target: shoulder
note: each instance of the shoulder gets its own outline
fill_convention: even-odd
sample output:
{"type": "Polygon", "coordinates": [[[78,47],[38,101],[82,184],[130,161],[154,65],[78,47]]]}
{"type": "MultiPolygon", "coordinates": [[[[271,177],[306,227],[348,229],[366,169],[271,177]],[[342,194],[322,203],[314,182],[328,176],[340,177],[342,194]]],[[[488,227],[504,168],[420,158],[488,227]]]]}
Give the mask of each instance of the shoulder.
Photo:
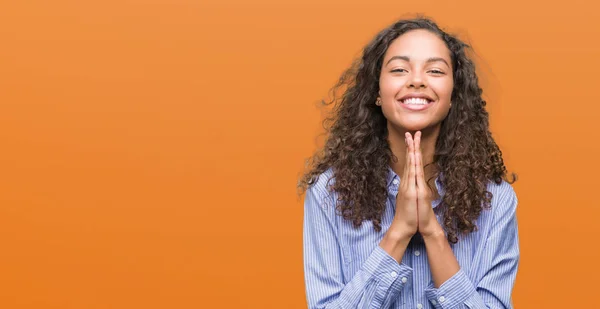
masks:
{"type": "Polygon", "coordinates": [[[330,168],[318,175],[318,176],[314,183],[307,188],[305,200],[310,203],[312,207],[320,207],[324,210],[327,208],[334,208],[336,207],[325,207],[328,206],[333,206],[333,201],[335,201],[334,192],[330,188],[335,181],[334,176],[333,170],[334,169],[330,168]]]}
{"type": "Polygon", "coordinates": [[[307,190],[312,192],[313,194],[317,194],[323,197],[331,195],[330,186],[335,182],[333,170],[334,169],[330,168],[318,175],[318,176],[313,184],[309,186],[307,190]]]}
{"type": "Polygon", "coordinates": [[[518,203],[518,200],[516,192],[511,184],[504,180],[503,180],[498,184],[492,181],[489,182],[487,186],[487,190],[492,194],[491,205],[492,210],[496,218],[507,216],[511,216],[515,214],[518,203]]]}
{"type": "Polygon", "coordinates": [[[517,198],[516,193],[513,186],[505,180],[503,180],[498,184],[492,181],[489,182],[487,186],[487,190],[492,193],[493,197],[492,198],[492,203],[516,199],[517,198]]]}

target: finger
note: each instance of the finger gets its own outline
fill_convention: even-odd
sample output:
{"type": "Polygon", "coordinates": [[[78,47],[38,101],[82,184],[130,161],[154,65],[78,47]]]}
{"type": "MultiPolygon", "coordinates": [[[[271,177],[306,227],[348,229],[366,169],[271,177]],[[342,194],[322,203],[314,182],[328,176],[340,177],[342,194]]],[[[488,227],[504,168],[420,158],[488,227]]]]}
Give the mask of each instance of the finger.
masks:
{"type": "Polygon", "coordinates": [[[403,172],[403,174],[401,180],[401,184],[406,184],[407,182],[409,171],[410,162],[409,151],[408,137],[410,136],[410,133],[406,132],[405,135],[405,143],[406,149],[405,162],[405,166],[403,172]]]}
{"type": "Polygon", "coordinates": [[[419,130],[415,135],[415,147],[416,169],[416,179],[417,187],[420,188],[425,188],[424,172],[423,159],[422,153],[420,145],[421,145],[421,136],[422,134],[419,130]]]}
{"type": "Polygon", "coordinates": [[[410,160],[409,167],[409,173],[407,181],[409,190],[416,190],[416,182],[415,180],[416,176],[415,159],[414,146],[414,142],[412,136],[411,137],[409,133],[409,140],[408,138],[409,146],[409,156],[410,160]]]}

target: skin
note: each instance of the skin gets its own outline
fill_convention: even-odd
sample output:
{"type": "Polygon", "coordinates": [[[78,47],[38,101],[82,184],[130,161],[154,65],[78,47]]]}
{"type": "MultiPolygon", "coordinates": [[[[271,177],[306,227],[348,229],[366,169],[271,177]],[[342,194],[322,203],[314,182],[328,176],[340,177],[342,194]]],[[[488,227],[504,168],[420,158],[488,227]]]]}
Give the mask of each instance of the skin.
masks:
{"type": "Polygon", "coordinates": [[[426,182],[436,171],[431,169],[425,170],[424,165],[433,161],[433,156],[442,121],[448,114],[453,86],[453,78],[449,51],[444,42],[434,34],[425,30],[413,30],[402,35],[392,42],[385,54],[380,77],[380,96],[382,112],[388,121],[389,140],[392,151],[399,160],[390,163],[393,169],[401,178],[396,203],[396,213],[391,225],[380,243],[381,247],[400,263],[411,237],[418,232],[423,236],[434,283],[437,288],[456,273],[460,267],[431,206],[432,201],[438,196],[434,185],[428,186],[426,182]],[[410,111],[400,105],[399,99],[406,94],[422,93],[427,95],[434,101],[428,109],[423,111],[410,111]]]}
{"type": "MultiPolygon", "coordinates": [[[[450,53],[444,42],[434,34],[426,30],[413,30],[402,35],[392,42],[384,55],[379,82],[381,105],[382,111],[388,122],[389,141],[393,152],[399,160],[392,164],[392,168],[399,175],[403,174],[406,148],[404,141],[404,133],[409,132],[413,134],[418,130],[422,131],[422,141],[425,163],[432,162],[436,142],[442,121],[448,115],[453,87],[453,80],[450,53]],[[404,95],[419,93],[427,95],[434,100],[433,105],[424,111],[410,111],[401,106],[398,100],[404,95]],[[395,58],[396,56],[406,57],[410,60],[395,58]],[[429,62],[429,59],[443,59],[429,62]]],[[[426,176],[430,176],[436,171],[428,170],[426,176]]]]}

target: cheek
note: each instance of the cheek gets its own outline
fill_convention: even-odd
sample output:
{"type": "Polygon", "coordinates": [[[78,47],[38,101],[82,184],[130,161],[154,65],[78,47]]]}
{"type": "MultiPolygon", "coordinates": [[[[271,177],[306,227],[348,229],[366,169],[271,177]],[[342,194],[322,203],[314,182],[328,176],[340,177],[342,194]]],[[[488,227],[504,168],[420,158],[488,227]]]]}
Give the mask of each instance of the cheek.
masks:
{"type": "Polygon", "coordinates": [[[402,79],[398,78],[388,78],[382,77],[380,80],[379,85],[381,92],[383,96],[386,96],[386,94],[394,95],[397,93],[398,89],[402,87],[404,83],[402,79]]]}
{"type": "Polygon", "coordinates": [[[443,101],[449,102],[450,101],[453,89],[453,82],[451,81],[439,81],[441,82],[434,84],[436,85],[430,85],[432,86],[439,97],[440,100],[443,101]]]}

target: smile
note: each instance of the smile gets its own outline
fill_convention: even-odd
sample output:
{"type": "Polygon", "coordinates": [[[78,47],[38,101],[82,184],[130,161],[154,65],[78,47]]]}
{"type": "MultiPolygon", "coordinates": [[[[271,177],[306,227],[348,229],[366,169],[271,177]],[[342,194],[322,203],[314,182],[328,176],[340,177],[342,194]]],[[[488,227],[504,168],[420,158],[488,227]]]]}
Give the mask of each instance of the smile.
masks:
{"type": "Polygon", "coordinates": [[[399,101],[400,105],[405,108],[412,111],[421,111],[426,109],[433,105],[434,101],[431,101],[425,98],[419,98],[411,97],[413,98],[409,98],[402,100],[399,101]]]}

